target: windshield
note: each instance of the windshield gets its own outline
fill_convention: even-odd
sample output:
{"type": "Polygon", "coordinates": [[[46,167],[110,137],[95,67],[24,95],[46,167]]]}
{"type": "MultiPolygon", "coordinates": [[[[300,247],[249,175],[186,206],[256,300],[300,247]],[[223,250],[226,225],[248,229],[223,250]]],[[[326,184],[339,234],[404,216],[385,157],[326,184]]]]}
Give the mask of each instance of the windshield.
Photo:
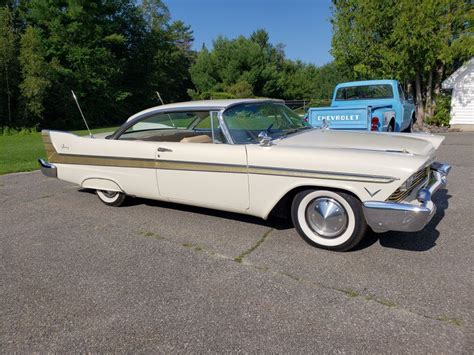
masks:
{"type": "Polygon", "coordinates": [[[337,89],[336,97],[336,101],[353,100],[379,99],[384,99],[393,98],[393,93],[392,86],[387,84],[381,85],[375,85],[355,86],[345,87],[337,89]]]}
{"type": "Polygon", "coordinates": [[[235,144],[259,143],[258,134],[264,132],[273,139],[280,138],[289,134],[295,133],[303,129],[310,128],[308,124],[299,116],[283,104],[269,102],[265,103],[240,104],[230,108],[224,112],[223,118],[235,144]]]}

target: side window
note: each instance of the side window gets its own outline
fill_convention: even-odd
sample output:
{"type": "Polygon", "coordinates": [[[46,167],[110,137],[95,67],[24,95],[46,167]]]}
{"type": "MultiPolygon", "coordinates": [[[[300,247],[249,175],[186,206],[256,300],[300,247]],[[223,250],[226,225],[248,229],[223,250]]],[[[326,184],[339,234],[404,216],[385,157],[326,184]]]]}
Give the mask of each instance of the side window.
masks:
{"type": "Polygon", "coordinates": [[[182,112],[160,112],[148,115],[128,128],[120,135],[118,139],[127,140],[139,140],[190,143],[212,143],[212,137],[215,136],[214,143],[225,143],[223,135],[219,134],[220,130],[218,121],[213,120],[214,128],[214,133],[211,127],[211,113],[208,111],[184,111],[182,112]]]}
{"type": "Polygon", "coordinates": [[[170,113],[161,113],[153,114],[138,122],[127,129],[123,134],[124,135],[134,134],[135,133],[148,131],[167,130],[182,130],[186,129],[195,121],[199,119],[199,117],[196,113],[192,112],[174,112],[170,113]]]}
{"type": "Polygon", "coordinates": [[[401,100],[405,100],[405,95],[403,89],[399,83],[398,85],[398,90],[399,96],[401,100]]]}

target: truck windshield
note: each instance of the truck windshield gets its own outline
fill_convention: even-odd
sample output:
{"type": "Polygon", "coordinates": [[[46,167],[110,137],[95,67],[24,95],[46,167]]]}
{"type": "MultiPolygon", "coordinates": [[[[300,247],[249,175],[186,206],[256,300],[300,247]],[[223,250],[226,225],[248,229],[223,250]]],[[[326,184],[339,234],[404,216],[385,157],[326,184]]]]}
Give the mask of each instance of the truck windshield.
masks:
{"type": "Polygon", "coordinates": [[[338,89],[336,95],[336,101],[353,100],[381,99],[386,99],[393,98],[393,93],[392,86],[387,84],[381,85],[373,85],[357,86],[343,87],[338,89]]]}

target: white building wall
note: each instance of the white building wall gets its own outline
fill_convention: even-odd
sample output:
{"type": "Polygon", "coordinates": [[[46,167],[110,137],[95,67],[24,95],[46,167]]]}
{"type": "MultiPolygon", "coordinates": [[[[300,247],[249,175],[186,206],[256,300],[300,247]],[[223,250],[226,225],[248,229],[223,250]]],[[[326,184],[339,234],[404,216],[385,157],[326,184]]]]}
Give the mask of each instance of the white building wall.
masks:
{"type": "Polygon", "coordinates": [[[474,125],[474,65],[469,65],[467,72],[458,79],[453,86],[451,105],[451,116],[450,125],[463,125],[470,124],[474,125]]]}

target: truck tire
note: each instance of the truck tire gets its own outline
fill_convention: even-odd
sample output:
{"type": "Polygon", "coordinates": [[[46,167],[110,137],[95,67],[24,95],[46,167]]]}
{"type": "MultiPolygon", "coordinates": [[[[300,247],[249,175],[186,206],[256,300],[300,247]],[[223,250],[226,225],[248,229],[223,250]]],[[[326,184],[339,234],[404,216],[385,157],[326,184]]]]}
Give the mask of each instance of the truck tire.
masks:
{"type": "Polygon", "coordinates": [[[413,130],[414,121],[414,117],[412,117],[410,121],[409,125],[403,132],[407,133],[411,133],[413,130]]]}
{"type": "Polygon", "coordinates": [[[347,251],[355,247],[363,238],[367,230],[367,226],[360,201],[355,197],[347,193],[328,190],[324,190],[308,189],[300,192],[294,198],[291,209],[291,217],[296,230],[306,241],[315,246],[321,248],[336,251],[347,251]]]}

